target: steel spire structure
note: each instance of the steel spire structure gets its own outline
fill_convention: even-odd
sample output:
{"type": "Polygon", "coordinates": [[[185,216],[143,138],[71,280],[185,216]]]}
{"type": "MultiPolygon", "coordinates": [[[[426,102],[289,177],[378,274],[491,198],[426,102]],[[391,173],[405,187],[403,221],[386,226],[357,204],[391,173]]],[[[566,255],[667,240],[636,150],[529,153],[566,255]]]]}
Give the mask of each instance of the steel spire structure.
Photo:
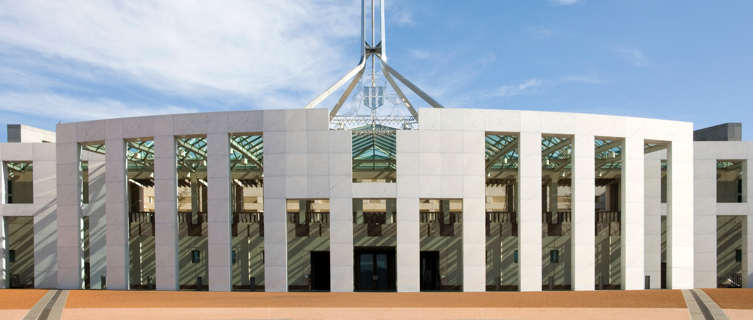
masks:
{"type": "MultiPolygon", "coordinates": [[[[443,108],[443,106],[393,68],[387,63],[386,42],[386,32],[385,7],[384,0],[371,0],[370,12],[371,18],[371,40],[367,41],[367,21],[365,0],[361,0],[361,59],[357,65],[336,82],[306,105],[306,109],[315,108],[336,91],[347,84],[346,88],[330,112],[330,120],[335,119],[343,105],[367,72],[367,76],[363,90],[364,98],[362,103],[370,109],[372,114],[372,123],[376,122],[376,111],[384,102],[384,87],[378,86],[376,82],[377,76],[377,61],[380,66],[380,71],[398,97],[399,101],[409,112],[414,123],[418,120],[418,114],[412,103],[408,99],[395,80],[396,79],[434,108],[443,108]],[[376,10],[375,1],[379,1],[380,20],[379,21],[380,41],[377,43],[376,10]],[[369,63],[371,68],[367,69],[369,63]]],[[[385,119],[388,123],[391,119],[385,119]]]]}

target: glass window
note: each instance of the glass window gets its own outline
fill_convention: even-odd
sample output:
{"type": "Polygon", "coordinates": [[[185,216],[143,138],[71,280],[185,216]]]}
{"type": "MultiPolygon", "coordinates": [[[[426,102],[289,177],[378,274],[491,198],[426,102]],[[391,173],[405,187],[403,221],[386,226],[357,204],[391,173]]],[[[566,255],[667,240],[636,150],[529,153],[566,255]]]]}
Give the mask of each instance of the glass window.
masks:
{"type": "Polygon", "coordinates": [[[553,249],[555,250],[550,250],[550,263],[559,263],[560,258],[559,257],[559,250],[557,249],[553,249]]]}
{"type": "Polygon", "coordinates": [[[200,251],[198,250],[193,250],[192,253],[192,263],[200,263],[201,260],[200,255],[200,251]]]}

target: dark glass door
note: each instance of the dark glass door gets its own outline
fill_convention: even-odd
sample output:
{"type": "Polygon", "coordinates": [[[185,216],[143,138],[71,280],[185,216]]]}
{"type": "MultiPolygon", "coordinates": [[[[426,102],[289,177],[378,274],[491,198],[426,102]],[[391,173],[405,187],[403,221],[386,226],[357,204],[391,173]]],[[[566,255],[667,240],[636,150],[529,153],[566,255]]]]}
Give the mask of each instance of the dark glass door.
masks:
{"type": "Polygon", "coordinates": [[[380,249],[357,249],[355,256],[355,289],[358,291],[395,291],[395,255],[394,248],[380,249]]]}
{"type": "Polygon", "coordinates": [[[311,251],[311,291],[330,291],[330,255],[329,251],[311,251]]]}
{"type": "Polygon", "coordinates": [[[420,251],[420,291],[427,291],[440,290],[439,258],[439,251],[420,251]]]}

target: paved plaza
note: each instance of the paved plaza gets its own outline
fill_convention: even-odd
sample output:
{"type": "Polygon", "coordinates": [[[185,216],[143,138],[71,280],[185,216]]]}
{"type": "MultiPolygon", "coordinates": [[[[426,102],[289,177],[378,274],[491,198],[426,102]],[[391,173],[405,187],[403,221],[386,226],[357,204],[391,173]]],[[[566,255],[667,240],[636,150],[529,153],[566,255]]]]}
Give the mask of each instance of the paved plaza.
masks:
{"type": "Polygon", "coordinates": [[[581,319],[753,319],[753,289],[653,290],[637,291],[541,292],[448,293],[332,293],[194,292],[46,290],[0,290],[0,319],[181,319],[402,319],[432,318],[437,319],[536,319],[540,318],[581,319]]]}

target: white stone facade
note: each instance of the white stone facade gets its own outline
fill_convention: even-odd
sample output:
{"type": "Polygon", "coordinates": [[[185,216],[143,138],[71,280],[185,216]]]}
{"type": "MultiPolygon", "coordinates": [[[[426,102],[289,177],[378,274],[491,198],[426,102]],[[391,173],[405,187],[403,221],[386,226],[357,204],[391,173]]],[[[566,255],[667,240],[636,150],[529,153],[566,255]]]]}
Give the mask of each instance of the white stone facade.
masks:
{"type": "Polygon", "coordinates": [[[8,286],[7,272],[8,262],[6,250],[6,240],[8,236],[5,229],[4,217],[21,216],[33,217],[34,286],[38,288],[54,288],[58,286],[58,264],[56,243],[59,238],[57,232],[57,204],[55,168],[56,164],[56,153],[54,144],[44,143],[0,143],[0,161],[2,161],[2,176],[5,177],[7,173],[6,161],[31,161],[33,166],[33,203],[7,203],[7,186],[5,178],[0,186],[0,196],[2,200],[0,205],[0,256],[4,257],[0,262],[0,289],[8,286]]]}
{"type": "MultiPolygon", "coordinates": [[[[520,291],[542,291],[542,134],[573,137],[571,282],[573,290],[595,290],[594,141],[598,137],[624,140],[621,188],[621,281],[623,289],[644,289],[645,276],[651,276],[651,288],[659,287],[660,215],[667,215],[667,287],[672,288],[715,287],[715,218],[719,214],[748,215],[743,266],[749,288],[753,283],[753,219],[749,204],[716,204],[713,166],[716,159],[746,159],[746,174],[753,164],[753,144],[744,142],[693,142],[692,123],[650,119],[587,114],[502,110],[444,109],[420,109],[418,130],[397,131],[397,183],[353,183],[351,132],[328,129],[328,112],[324,109],[290,109],[153,116],[58,124],[55,144],[0,143],[0,160],[34,160],[34,205],[0,204],[0,216],[34,215],[35,286],[75,289],[83,287],[81,217],[89,216],[91,288],[100,288],[100,276],[106,274],[107,289],[129,289],[128,221],[125,140],[149,138],[154,140],[156,290],[178,290],[178,238],[175,141],[177,136],[200,135],[207,137],[209,290],[231,291],[231,180],[228,156],[230,134],[262,134],[264,142],[264,279],[266,291],[288,291],[286,199],[330,199],[330,255],[331,291],[346,292],[354,291],[353,198],[396,199],[397,216],[396,277],[397,292],[420,291],[419,199],[462,199],[462,291],[486,291],[485,194],[485,134],[500,133],[519,136],[518,215],[520,291]],[[87,159],[89,170],[89,204],[81,204],[80,160],[87,159]],[[661,159],[667,159],[667,204],[659,201],[661,159]],[[107,156],[80,153],[80,144],[105,143],[107,156]],[[644,154],[645,143],[662,142],[669,146],[665,152],[644,154]]],[[[746,179],[746,199],[753,199],[751,179],[746,179]]]]}

